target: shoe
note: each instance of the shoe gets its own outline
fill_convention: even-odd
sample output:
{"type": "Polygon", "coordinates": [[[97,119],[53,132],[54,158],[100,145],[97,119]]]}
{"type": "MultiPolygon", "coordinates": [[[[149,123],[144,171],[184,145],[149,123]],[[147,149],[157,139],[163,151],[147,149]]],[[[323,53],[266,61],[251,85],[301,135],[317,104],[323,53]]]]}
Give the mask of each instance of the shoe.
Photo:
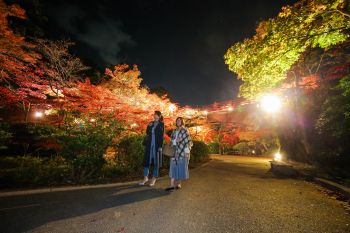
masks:
{"type": "Polygon", "coordinates": [[[148,181],[149,180],[146,176],[143,181],[139,183],[140,186],[144,186],[148,181]]]}
{"type": "Polygon", "coordinates": [[[165,191],[169,191],[170,192],[174,190],[176,188],[174,187],[169,187],[165,189],[165,191]]]}
{"type": "Polygon", "coordinates": [[[151,187],[155,185],[156,181],[156,178],[153,177],[149,185],[150,187],[151,185],[151,187]]]}
{"type": "Polygon", "coordinates": [[[174,188],[177,189],[181,189],[181,187],[182,189],[181,184],[179,184],[174,188]]]}

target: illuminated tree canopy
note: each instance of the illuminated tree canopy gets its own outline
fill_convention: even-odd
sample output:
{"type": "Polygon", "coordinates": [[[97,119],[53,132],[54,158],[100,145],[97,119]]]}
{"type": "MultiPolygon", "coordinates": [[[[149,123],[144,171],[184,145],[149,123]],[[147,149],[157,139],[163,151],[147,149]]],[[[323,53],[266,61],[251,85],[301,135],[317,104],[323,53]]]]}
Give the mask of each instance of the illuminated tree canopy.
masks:
{"type": "Polygon", "coordinates": [[[278,86],[286,77],[288,70],[297,62],[304,52],[311,48],[318,48],[327,49],[348,40],[349,36],[350,22],[350,6],[349,1],[337,0],[302,0],[292,6],[283,7],[281,11],[277,17],[259,23],[256,29],[256,34],[251,38],[246,39],[242,42],[237,43],[228,49],[224,57],[226,63],[231,71],[237,73],[239,78],[243,80],[243,84],[240,88],[240,96],[251,99],[274,87],[278,86]]]}

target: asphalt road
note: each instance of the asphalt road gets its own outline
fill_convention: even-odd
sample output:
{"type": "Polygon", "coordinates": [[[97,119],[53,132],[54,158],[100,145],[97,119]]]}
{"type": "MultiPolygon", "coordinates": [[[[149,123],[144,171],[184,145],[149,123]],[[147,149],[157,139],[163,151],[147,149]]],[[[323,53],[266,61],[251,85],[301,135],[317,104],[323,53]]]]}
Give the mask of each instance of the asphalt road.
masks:
{"type": "Polygon", "coordinates": [[[289,233],[303,232],[307,233],[338,232],[350,232],[350,217],[343,208],[340,202],[325,195],[314,185],[301,180],[289,179],[274,176],[269,170],[269,165],[267,159],[235,157],[227,156],[223,157],[215,157],[213,161],[200,168],[190,171],[190,180],[184,183],[182,189],[168,194],[164,189],[168,184],[168,180],[164,178],[160,180],[154,188],[142,187],[132,184],[117,186],[106,186],[46,193],[25,193],[7,196],[0,194],[0,232],[85,232],[166,233],[172,232],[177,233],[194,232],[198,233],[215,232],[219,233],[230,232],[289,233]]]}

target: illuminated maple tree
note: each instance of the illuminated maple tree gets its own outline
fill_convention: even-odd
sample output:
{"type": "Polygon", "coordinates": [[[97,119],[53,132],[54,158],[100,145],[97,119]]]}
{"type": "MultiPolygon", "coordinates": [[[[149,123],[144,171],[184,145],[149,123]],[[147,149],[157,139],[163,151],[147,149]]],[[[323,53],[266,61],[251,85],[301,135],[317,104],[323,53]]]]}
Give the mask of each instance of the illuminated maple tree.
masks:
{"type": "Polygon", "coordinates": [[[283,7],[282,10],[277,17],[259,23],[254,36],[236,44],[229,48],[225,56],[225,62],[229,67],[229,69],[237,73],[243,84],[240,88],[240,95],[247,98],[253,98],[277,86],[287,77],[287,73],[291,68],[301,57],[304,52],[311,48],[319,47],[325,49],[330,48],[347,40],[350,27],[350,7],[348,1],[336,0],[329,1],[319,0],[312,0],[310,1],[302,0],[292,6],[283,7]]]}

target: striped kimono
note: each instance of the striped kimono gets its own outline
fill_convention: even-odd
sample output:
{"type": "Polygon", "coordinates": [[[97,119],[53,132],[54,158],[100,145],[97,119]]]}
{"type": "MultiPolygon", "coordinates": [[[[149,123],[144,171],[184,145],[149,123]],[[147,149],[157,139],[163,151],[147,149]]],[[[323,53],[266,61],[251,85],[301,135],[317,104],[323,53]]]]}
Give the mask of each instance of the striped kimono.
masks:
{"type": "MultiPolygon", "coordinates": [[[[186,149],[190,150],[193,144],[189,133],[187,129],[183,127],[181,127],[178,132],[178,133],[177,137],[181,139],[180,140],[179,142],[176,142],[176,148],[175,157],[185,157],[185,150],[188,150],[186,149]]],[[[174,130],[171,136],[171,141],[176,140],[176,133],[177,129],[175,130],[174,130]]],[[[186,151],[188,152],[190,151],[186,151]]]]}
{"type": "Polygon", "coordinates": [[[191,138],[187,129],[183,127],[182,127],[178,130],[174,130],[171,137],[171,143],[176,144],[175,155],[170,161],[170,165],[169,174],[170,178],[177,180],[184,180],[189,178],[189,173],[188,169],[189,161],[189,157],[185,157],[185,153],[190,153],[190,150],[193,144],[191,138]],[[179,138],[179,141],[177,142],[176,138],[179,138]]]}

